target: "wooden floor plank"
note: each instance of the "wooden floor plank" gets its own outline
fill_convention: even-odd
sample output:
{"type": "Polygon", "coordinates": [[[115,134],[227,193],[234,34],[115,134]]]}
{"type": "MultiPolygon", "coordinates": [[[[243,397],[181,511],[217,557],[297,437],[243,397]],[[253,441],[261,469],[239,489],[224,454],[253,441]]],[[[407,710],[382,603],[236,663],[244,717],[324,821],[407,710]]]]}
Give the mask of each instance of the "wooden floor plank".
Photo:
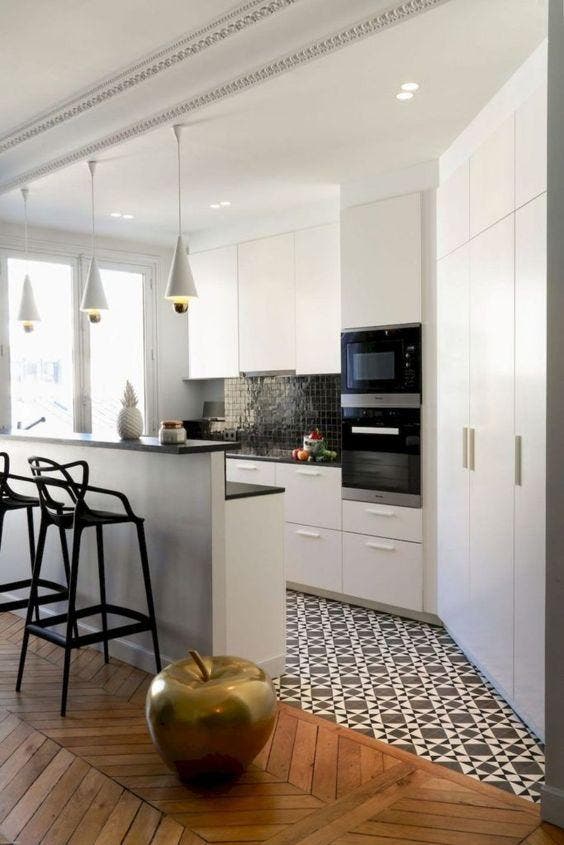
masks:
{"type": "Polygon", "coordinates": [[[144,803],[140,807],[126,835],[123,840],[124,845],[149,845],[158,827],[162,817],[162,814],[149,805],[144,803]]]}
{"type": "Polygon", "coordinates": [[[141,804],[141,800],[127,791],[124,791],[111,813],[95,841],[95,845],[116,845],[120,844],[128,831],[141,804]]]}
{"type": "Polygon", "coordinates": [[[63,810],[56,819],[43,840],[42,845],[58,845],[62,842],[66,843],[78,828],[100,789],[104,780],[103,776],[94,769],[90,769],[73,794],[63,810]]]}
{"type": "Polygon", "coordinates": [[[310,792],[312,786],[314,765],[317,742],[318,726],[305,722],[299,722],[297,726],[293,751],[288,780],[292,784],[305,792],[310,792]]]}
{"type": "Polygon", "coordinates": [[[100,789],[70,839],[68,845],[93,845],[123,793],[123,788],[110,779],[105,778],[100,789]]]}
{"type": "Polygon", "coordinates": [[[18,842],[22,845],[34,845],[42,840],[45,835],[62,811],[82,781],[89,769],[88,765],[83,761],[75,758],[70,766],[53,789],[49,793],[22,830],[18,833],[18,842]]]}

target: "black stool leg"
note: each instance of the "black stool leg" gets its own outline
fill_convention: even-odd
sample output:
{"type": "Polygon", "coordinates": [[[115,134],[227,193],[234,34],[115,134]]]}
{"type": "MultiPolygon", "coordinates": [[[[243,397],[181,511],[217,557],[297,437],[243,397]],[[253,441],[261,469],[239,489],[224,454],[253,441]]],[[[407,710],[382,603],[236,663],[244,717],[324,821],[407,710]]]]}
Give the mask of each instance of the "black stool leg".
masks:
{"type": "MultiPolygon", "coordinates": [[[[27,517],[29,544],[31,568],[32,574],[33,572],[35,557],[35,539],[33,515],[33,509],[29,506],[27,509],[26,507],[27,517]]],[[[36,605],[35,610],[35,621],[38,622],[40,618],[39,605],[36,605]]]]}
{"type": "Polygon", "coordinates": [[[161,662],[153,598],[151,584],[149,567],[144,526],[140,521],[137,525],[137,530],[140,554],[149,616],[150,621],[154,652],[157,673],[161,671],[161,662]]]}
{"type": "Polygon", "coordinates": [[[66,716],[66,708],[68,691],[73,632],[76,630],[76,622],[75,609],[78,575],[78,571],[81,537],[82,530],[75,526],[73,533],[73,542],[72,557],[70,571],[69,593],[67,615],[67,623],[65,643],[65,650],[63,674],[63,684],[61,706],[61,716],[66,716]]]}
{"type": "MultiPolygon", "coordinates": [[[[96,525],[96,533],[98,560],[100,595],[101,604],[105,608],[106,602],[105,571],[103,541],[103,530],[101,525],[96,525]]],[[[101,613],[102,619],[102,627],[104,635],[103,647],[104,651],[104,659],[107,664],[109,661],[109,654],[107,634],[107,614],[104,608],[101,613]]]]}
{"type": "Polygon", "coordinates": [[[42,519],[41,521],[37,547],[33,568],[31,585],[25,624],[21,648],[19,666],[16,684],[16,691],[20,692],[24,669],[29,638],[28,626],[32,620],[34,608],[37,610],[37,599],[41,567],[47,530],[47,523],[42,519]]]}
{"type": "MultiPolygon", "coordinates": [[[[68,547],[66,536],[66,532],[63,527],[59,527],[59,531],[65,574],[68,589],[70,586],[70,567],[68,547]]],[[[78,624],[75,622],[73,634],[78,639],[78,624]]]]}

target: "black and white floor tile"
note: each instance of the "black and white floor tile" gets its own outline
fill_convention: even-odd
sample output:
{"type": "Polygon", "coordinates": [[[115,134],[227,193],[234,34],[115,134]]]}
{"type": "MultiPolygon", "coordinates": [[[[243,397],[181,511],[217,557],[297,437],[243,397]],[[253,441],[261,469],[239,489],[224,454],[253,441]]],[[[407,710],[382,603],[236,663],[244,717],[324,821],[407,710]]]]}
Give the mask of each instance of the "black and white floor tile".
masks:
{"type": "Polygon", "coordinates": [[[288,660],[286,674],[275,683],[281,700],[363,732],[532,800],[538,800],[544,769],[544,752],[540,742],[464,655],[444,629],[363,608],[289,591],[287,597],[288,660]]]}

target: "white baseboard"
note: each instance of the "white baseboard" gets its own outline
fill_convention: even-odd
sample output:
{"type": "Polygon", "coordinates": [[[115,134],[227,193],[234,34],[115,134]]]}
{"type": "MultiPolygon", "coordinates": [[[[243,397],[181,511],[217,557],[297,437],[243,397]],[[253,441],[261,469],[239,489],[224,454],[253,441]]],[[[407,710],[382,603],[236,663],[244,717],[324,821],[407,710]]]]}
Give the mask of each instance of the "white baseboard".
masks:
{"type": "Polygon", "coordinates": [[[543,820],[562,828],[564,828],[564,789],[562,789],[548,785],[544,785],[541,789],[541,815],[543,820]]]}

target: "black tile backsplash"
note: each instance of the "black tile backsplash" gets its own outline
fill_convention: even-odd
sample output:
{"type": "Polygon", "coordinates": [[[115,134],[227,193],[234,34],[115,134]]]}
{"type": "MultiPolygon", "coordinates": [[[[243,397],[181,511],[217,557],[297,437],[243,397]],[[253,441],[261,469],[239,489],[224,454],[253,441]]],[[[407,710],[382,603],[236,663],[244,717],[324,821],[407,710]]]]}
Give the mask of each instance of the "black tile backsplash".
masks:
{"type": "Polygon", "coordinates": [[[315,376],[263,376],[225,379],[225,428],[237,429],[237,435],[243,450],[259,455],[279,455],[302,445],[303,436],[316,427],[325,435],[328,448],[340,452],[341,444],[340,411],[340,375],[319,375],[315,376]]]}

